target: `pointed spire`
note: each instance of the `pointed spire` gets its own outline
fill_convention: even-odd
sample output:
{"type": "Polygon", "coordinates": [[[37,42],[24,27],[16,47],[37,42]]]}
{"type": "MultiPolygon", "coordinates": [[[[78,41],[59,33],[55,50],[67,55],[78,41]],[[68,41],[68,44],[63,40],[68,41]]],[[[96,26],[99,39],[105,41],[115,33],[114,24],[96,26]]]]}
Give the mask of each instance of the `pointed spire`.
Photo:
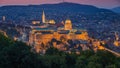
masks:
{"type": "Polygon", "coordinates": [[[45,14],[43,9],[42,18],[42,23],[43,23],[47,22],[45,20],[45,14]]]}
{"type": "Polygon", "coordinates": [[[43,17],[45,14],[43,9],[42,14],[43,17]]]}

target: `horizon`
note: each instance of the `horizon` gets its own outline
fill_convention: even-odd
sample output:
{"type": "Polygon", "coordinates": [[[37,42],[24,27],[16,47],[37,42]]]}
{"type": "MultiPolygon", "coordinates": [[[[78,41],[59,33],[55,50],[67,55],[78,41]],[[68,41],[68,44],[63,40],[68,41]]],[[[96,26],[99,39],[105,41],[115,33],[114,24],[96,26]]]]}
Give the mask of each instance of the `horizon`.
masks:
{"type": "Polygon", "coordinates": [[[63,3],[70,3],[82,5],[94,6],[94,7],[106,9],[111,9],[115,8],[120,7],[120,6],[118,6],[110,8],[100,7],[93,5],[87,4],[83,4],[70,2],[60,2],[56,3],[50,3],[38,4],[18,4],[6,5],[0,5],[0,7],[9,6],[28,6],[33,5],[34,6],[35,5],[40,6],[38,5],[43,5],[50,4],[50,5],[63,3]]]}
{"type": "Polygon", "coordinates": [[[6,6],[19,5],[26,5],[24,6],[33,5],[37,5],[50,4],[56,4],[65,2],[72,3],[81,4],[86,5],[90,5],[100,8],[113,9],[111,8],[119,7],[120,5],[120,1],[116,0],[107,0],[101,1],[103,0],[96,0],[98,1],[94,0],[93,1],[87,0],[81,1],[77,0],[73,1],[75,0],[66,1],[68,0],[63,1],[65,0],[58,0],[60,1],[56,0],[49,0],[45,1],[41,0],[42,1],[36,0],[37,1],[30,0],[26,0],[22,1],[24,0],[18,1],[12,0],[6,1],[8,0],[2,0],[0,3],[1,5],[0,6],[6,6]],[[109,3],[108,4],[108,2],[109,2],[109,3]]]}

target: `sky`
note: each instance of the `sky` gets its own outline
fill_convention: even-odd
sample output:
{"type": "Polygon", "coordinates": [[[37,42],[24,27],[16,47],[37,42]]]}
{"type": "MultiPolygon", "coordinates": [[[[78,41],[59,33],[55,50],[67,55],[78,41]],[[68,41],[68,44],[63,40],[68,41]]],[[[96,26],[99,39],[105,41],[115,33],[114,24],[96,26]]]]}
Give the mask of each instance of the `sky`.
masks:
{"type": "MultiPolygon", "coordinates": [[[[120,6],[120,0],[64,0],[66,2],[70,2],[82,4],[92,5],[103,8],[113,8],[119,6],[120,6]]],[[[56,3],[63,2],[63,0],[4,0],[0,0],[0,4],[1,6],[4,5],[27,5],[34,4],[32,5],[36,4],[34,5],[38,4],[36,5],[43,4],[47,4],[56,3]]]]}

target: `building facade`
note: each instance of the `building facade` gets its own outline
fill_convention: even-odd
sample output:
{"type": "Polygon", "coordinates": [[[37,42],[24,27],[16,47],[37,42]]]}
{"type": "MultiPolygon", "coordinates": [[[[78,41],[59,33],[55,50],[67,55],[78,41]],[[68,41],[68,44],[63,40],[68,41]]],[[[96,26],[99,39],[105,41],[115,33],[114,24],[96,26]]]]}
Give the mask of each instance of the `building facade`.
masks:
{"type": "Polygon", "coordinates": [[[88,40],[89,39],[88,34],[86,30],[82,30],[72,29],[72,24],[71,20],[66,20],[64,27],[62,30],[58,29],[59,28],[55,28],[54,29],[55,25],[51,25],[53,26],[49,25],[47,27],[43,28],[39,28],[38,26],[33,28],[32,29],[30,33],[29,39],[30,45],[39,45],[43,43],[46,44],[54,38],[54,39],[59,40],[62,38],[76,40],[88,40]]]}
{"type": "MultiPolygon", "coordinates": [[[[39,52],[40,52],[40,51],[42,48],[47,46],[48,42],[51,42],[52,39],[55,39],[63,42],[66,41],[62,39],[71,40],[88,40],[89,38],[88,34],[86,30],[74,29],[73,30],[72,21],[69,19],[68,19],[64,22],[66,23],[62,22],[62,26],[57,25],[57,22],[56,24],[54,20],[50,21],[52,22],[46,23],[45,14],[43,10],[42,19],[42,23],[41,23],[37,26],[31,26],[31,30],[32,29],[29,34],[29,44],[34,46],[36,51],[39,52]]],[[[54,47],[56,47],[55,42],[53,44],[54,47]]],[[[62,46],[62,45],[63,44],[59,45],[62,46]]],[[[58,47],[61,48],[63,47],[58,47]]],[[[44,51],[43,49],[42,51],[44,51]]]]}

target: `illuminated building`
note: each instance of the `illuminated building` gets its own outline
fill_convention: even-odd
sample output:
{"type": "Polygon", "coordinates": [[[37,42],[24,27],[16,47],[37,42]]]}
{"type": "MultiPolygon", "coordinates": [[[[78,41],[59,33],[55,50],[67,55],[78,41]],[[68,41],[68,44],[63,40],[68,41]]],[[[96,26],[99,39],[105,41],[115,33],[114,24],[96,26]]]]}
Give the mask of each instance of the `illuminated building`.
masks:
{"type": "Polygon", "coordinates": [[[116,46],[120,46],[119,36],[115,31],[115,40],[113,44],[116,46]]]}
{"type": "Polygon", "coordinates": [[[66,20],[65,23],[64,29],[67,30],[71,30],[72,29],[72,25],[71,20],[66,20]]]}
{"type": "Polygon", "coordinates": [[[105,48],[100,44],[104,42],[96,39],[92,41],[93,49],[96,53],[97,50],[104,50],[105,48]]]}
{"type": "Polygon", "coordinates": [[[40,24],[40,21],[32,21],[32,23],[33,25],[40,24]]]}
{"type": "Polygon", "coordinates": [[[48,24],[55,24],[56,23],[55,20],[47,20],[45,14],[44,10],[42,13],[42,23],[46,24],[50,23],[48,24]]]}
{"type": "MultiPolygon", "coordinates": [[[[40,28],[42,27],[40,26],[44,26],[44,24],[39,26],[39,27],[33,27],[30,33],[29,38],[29,43],[30,45],[34,45],[36,47],[37,51],[37,52],[41,50],[42,47],[39,45],[44,44],[45,48],[46,47],[48,42],[50,42],[53,38],[57,40],[61,40],[61,38],[63,43],[65,40],[66,38],[66,40],[70,39],[81,40],[88,40],[89,38],[88,34],[86,30],[82,30],[72,29],[72,22],[70,20],[66,20],[65,25],[63,27],[65,28],[61,29],[57,28],[56,25],[52,25],[50,24],[43,28],[44,27],[40,28]]],[[[63,49],[61,46],[57,45],[56,44],[54,41],[53,46],[56,48],[60,48],[61,50],[65,50],[63,46],[63,49]]]]}
{"type": "Polygon", "coordinates": [[[51,24],[55,24],[56,22],[54,20],[50,20],[49,23],[51,24]]]}
{"type": "Polygon", "coordinates": [[[1,35],[2,34],[6,37],[8,37],[6,33],[7,32],[5,32],[1,30],[0,31],[1,35]]]}
{"type": "MultiPolygon", "coordinates": [[[[63,41],[61,42],[66,43],[66,40],[70,40],[68,39],[75,40],[88,40],[89,38],[88,34],[86,30],[82,30],[76,29],[73,28],[71,20],[69,19],[66,20],[64,24],[64,22],[60,23],[63,25],[59,26],[61,25],[54,22],[56,21],[52,20],[48,20],[45,18],[45,14],[43,10],[42,17],[42,23],[41,23],[38,25],[31,26],[31,30],[32,29],[30,32],[29,37],[29,43],[30,45],[34,45],[34,47],[36,50],[36,52],[40,52],[46,48],[43,47],[49,47],[47,44],[53,39],[55,39],[59,41],[63,41]]],[[[54,47],[59,49],[60,50],[66,50],[66,48],[64,48],[64,44],[59,44],[59,45],[55,42],[53,42],[53,45],[54,47]]],[[[33,24],[36,24],[36,21],[33,21],[33,24]]]]}

